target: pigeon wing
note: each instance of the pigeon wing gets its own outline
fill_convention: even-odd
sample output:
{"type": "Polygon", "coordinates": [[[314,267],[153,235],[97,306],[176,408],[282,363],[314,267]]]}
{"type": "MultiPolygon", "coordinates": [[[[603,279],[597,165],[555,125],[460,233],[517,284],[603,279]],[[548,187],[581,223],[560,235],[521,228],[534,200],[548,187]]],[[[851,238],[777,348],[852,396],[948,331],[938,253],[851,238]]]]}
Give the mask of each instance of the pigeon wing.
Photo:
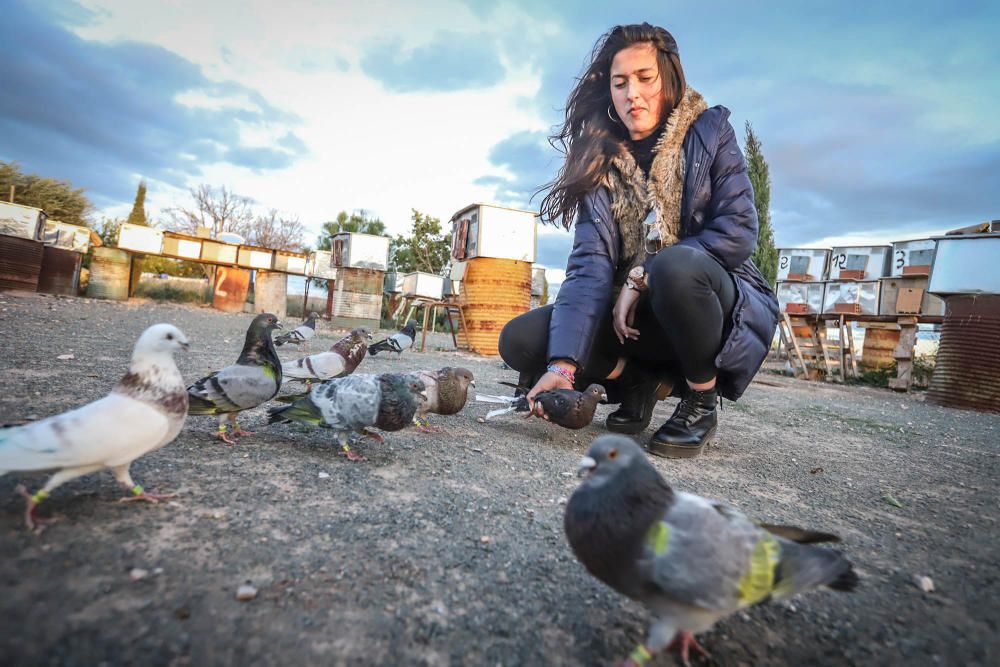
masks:
{"type": "Polygon", "coordinates": [[[345,370],[346,363],[344,357],[337,352],[323,352],[302,358],[282,366],[283,377],[287,379],[315,379],[323,381],[335,378],[345,370]]]}

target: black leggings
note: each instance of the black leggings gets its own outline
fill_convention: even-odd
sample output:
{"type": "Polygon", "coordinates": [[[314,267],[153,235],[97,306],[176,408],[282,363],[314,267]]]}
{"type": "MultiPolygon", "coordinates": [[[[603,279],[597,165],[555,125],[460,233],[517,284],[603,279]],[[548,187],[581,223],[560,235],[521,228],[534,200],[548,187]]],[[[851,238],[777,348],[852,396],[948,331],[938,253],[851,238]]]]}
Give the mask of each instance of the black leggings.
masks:
{"type": "MultiPolygon", "coordinates": [[[[639,340],[626,340],[624,345],[618,342],[610,311],[598,326],[590,354],[578,372],[578,380],[600,381],[613,371],[621,357],[640,361],[655,369],[679,371],[688,381],[701,384],[716,377],[715,358],[729,332],[732,313],[736,299],[736,289],[732,276],[708,254],[685,246],[671,246],[660,251],[652,263],[647,280],[649,288],[639,299],[634,327],[640,331],[639,340]]],[[[546,305],[530,311],[510,321],[503,329],[499,341],[499,353],[506,363],[527,378],[536,378],[542,374],[548,362],[549,326],[553,305],[546,305]]]]}

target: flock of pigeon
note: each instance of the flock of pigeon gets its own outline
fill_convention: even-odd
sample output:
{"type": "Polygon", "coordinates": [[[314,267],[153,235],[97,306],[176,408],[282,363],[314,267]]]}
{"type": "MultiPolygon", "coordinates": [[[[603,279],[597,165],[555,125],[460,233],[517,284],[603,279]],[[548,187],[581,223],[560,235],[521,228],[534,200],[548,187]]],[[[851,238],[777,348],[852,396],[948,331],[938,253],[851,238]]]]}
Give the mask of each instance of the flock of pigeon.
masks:
{"type": "MultiPolygon", "coordinates": [[[[293,331],[271,338],[281,326],[276,316],[265,313],[253,318],[237,362],[187,385],[174,362],[174,354],[190,346],[184,333],[172,324],[157,324],[143,331],[134,348],[128,371],[107,396],[85,406],[29,424],[0,429],[0,476],[15,471],[56,471],[34,495],[18,485],[27,502],[24,521],[36,533],[50,520],[36,516],[35,509],[62,483],[108,467],[130,494],[121,500],[157,502],[173,494],[153,494],[134,482],[128,470],[134,460],[175,440],[189,414],[219,416],[218,437],[228,443],[248,434],[237,423],[238,414],[275,399],[282,405],[269,408],[269,424],[293,422],[332,430],[346,458],[363,461],[348,445],[352,434],[384,441],[374,429],[393,433],[413,424],[423,431],[440,430],[429,424],[427,414],[454,415],[463,409],[475,381],[469,369],[457,368],[376,375],[354,373],[366,355],[392,351],[400,355],[412,346],[417,330],[413,319],[398,333],[370,346],[371,331],[359,327],[325,351],[282,364],[275,346],[306,343],[315,336],[315,314],[293,331]],[[297,392],[277,397],[284,382],[299,384],[297,392]]],[[[595,439],[578,467],[582,482],[567,503],[563,526],[572,551],[591,574],[615,590],[648,606],[654,617],[646,642],[638,646],[623,664],[633,667],[645,664],[661,650],[677,650],[687,666],[690,650],[709,655],[692,637],[733,612],[769,599],[783,599],[823,585],[838,591],[851,591],[859,581],[850,562],[837,550],[814,545],[839,541],[835,535],[752,521],[731,506],[672,489],[631,438],[605,434],[595,439]]],[[[562,390],[538,394],[550,421],[571,429],[588,425],[605,393],[599,384],[582,391],[562,390]]],[[[487,417],[514,412],[533,414],[520,386],[514,397],[478,396],[481,401],[507,404],[487,417]]]]}

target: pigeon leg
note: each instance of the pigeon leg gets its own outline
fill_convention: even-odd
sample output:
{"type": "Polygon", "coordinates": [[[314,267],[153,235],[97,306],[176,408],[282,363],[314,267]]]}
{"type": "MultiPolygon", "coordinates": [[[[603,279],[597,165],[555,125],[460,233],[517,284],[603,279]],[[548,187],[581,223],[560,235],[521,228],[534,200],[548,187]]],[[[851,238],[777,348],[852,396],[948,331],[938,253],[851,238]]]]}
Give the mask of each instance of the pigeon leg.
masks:
{"type": "Polygon", "coordinates": [[[221,415],[219,419],[219,425],[215,436],[227,444],[232,445],[236,444],[236,441],[227,436],[227,423],[229,420],[229,415],[221,415]]]}
{"type": "Polygon", "coordinates": [[[667,646],[667,650],[679,652],[682,663],[686,667],[690,667],[689,653],[692,648],[698,654],[706,658],[711,658],[710,654],[696,641],[693,634],[687,631],[679,631],[669,646],[667,646]]]}
{"type": "Polygon", "coordinates": [[[415,415],[413,420],[419,431],[423,433],[438,433],[443,432],[441,428],[430,424],[430,423],[426,416],[422,419],[416,416],[415,415]]]}
{"type": "Polygon", "coordinates": [[[118,502],[126,502],[143,501],[155,504],[162,500],[176,497],[178,494],[170,493],[163,494],[151,493],[147,493],[141,485],[135,483],[130,476],[129,468],[130,464],[127,464],[113,467],[112,471],[117,481],[125,487],[133,496],[122,498],[118,502]]]}
{"type": "Polygon", "coordinates": [[[380,444],[384,444],[385,440],[383,436],[376,432],[365,428],[362,432],[363,436],[370,438],[374,440],[380,444]]]}
{"type": "Polygon", "coordinates": [[[248,436],[255,435],[255,432],[251,432],[243,430],[238,423],[237,418],[237,413],[231,413],[231,421],[233,426],[233,430],[231,432],[234,437],[248,436]]]}
{"type": "Polygon", "coordinates": [[[342,449],[337,455],[345,456],[349,461],[356,462],[368,460],[362,455],[360,455],[351,450],[348,443],[347,438],[344,434],[338,434],[338,439],[342,449]]]}
{"type": "Polygon", "coordinates": [[[27,503],[25,514],[25,524],[28,529],[36,534],[40,534],[46,525],[58,521],[55,517],[47,519],[35,516],[35,511],[38,505],[50,496],[52,491],[66,482],[76,478],[104,468],[103,463],[94,465],[63,469],[54,474],[41,489],[34,494],[29,494],[23,485],[18,485],[16,491],[26,499],[27,503]]]}

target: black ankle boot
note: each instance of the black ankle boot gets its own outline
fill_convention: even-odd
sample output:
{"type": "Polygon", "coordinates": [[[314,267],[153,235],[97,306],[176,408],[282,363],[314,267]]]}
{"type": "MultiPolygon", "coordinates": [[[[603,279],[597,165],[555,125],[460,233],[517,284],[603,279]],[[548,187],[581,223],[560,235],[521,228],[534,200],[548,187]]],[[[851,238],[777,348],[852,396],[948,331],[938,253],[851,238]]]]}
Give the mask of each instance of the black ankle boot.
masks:
{"type": "Polygon", "coordinates": [[[716,407],[718,399],[717,390],[715,388],[705,391],[689,390],[678,404],[671,418],[655,432],[648,446],[650,453],[669,458],[685,458],[697,456],[714,434],[718,424],[716,407]]]}
{"type": "Polygon", "coordinates": [[[625,371],[617,380],[621,403],[619,409],[609,415],[606,420],[606,426],[609,431],[627,434],[638,434],[646,429],[651,419],[653,409],[658,399],[657,390],[659,383],[656,377],[631,366],[627,366],[625,371]]]}

